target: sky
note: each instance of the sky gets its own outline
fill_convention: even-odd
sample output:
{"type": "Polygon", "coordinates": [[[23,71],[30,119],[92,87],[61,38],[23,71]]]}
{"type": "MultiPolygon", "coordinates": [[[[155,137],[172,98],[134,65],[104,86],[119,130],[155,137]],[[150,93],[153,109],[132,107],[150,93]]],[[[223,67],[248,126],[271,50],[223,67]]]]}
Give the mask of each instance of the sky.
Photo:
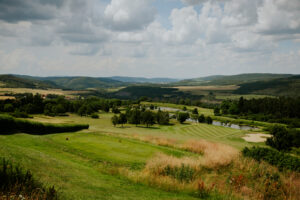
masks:
{"type": "Polygon", "coordinates": [[[245,73],[285,73],[300,74],[300,0],[25,0],[0,0],[0,74],[22,74],[38,76],[90,76],[95,77],[124,76],[186,78],[201,77],[211,75],[225,75],[245,73]]]}

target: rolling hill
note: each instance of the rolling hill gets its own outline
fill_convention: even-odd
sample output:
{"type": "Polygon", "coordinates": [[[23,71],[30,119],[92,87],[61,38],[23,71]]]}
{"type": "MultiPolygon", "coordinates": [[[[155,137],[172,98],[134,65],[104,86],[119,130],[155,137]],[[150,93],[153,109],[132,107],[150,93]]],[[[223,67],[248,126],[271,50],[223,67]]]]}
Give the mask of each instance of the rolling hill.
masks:
{"type": "Polygon", "coordinates": [[[16,76],[12,75],[0,75],[0,87],[17,88],[27,88],[38,89],[57,88],[61,88],[61,87],[50,81],[44,81],[33,79],[29,79],[16,76]]]}
{"type": "Polygon", "coordinates": [[[300,75],[296,75],[290,77],[275,79],[269,80],[265,80],[247,83],[240,84],[238,89],[234,91],[234,93],[239,94],[262,94],[266,95],[283,96],[300,96],[300,75]]]}
{"type": "Polygon", "coordinates": [[[179,80],[180,79],[164,78],[151,78],[135,77],[126,77],[118,76],[114,76],[112,77],[108,77],[108,78],[119,81],[131,83],[159,83],[157,84],[169,83],[178,82],[179,80]]]}
{"type": "Polygon", "coordinates": [[[186,79],[172,84],[178,86],[191,86],[210,85],[240,85],[240,84],[253,82],[260,81],[266,81],[281,78],[285,78],[293,76],[292,74],[278,74],[258,73],[254,73],[250,74],[245,74],[233,75],[225,76],[221,75],[204,77],[192,79],[186,79]]]}
{"type": "Polygon", "coordinates": [[[49,81],[53,82],[56,84],[65,88],[77,90],[79,90],[91,88],[101,88],[118,87],[126,85],[124,83],[120,81],[114,80],[107,78],[103,78],[83,77],[46,77],[44,78],[40,78],[40,80],[49,81]]]}

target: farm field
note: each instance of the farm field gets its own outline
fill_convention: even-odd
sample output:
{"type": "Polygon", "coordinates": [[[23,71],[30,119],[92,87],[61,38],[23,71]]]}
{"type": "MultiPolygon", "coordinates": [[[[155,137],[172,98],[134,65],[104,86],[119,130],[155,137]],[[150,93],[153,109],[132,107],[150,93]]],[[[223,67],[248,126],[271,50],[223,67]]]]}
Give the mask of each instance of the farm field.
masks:
{"type": "MultiPolygon", "coordinates": [[[[72,91],[66,90],[66,91],[59,89],[47,89],[49,90],[43,89],[39,89],[21,88],[0,88],[0,95],[2,95],[2,98],[3,99],[5,99],[5,96],[3,96],[5,94],[14,94],[27,93],[38,94],[36,93],[43,95],[53,94],[58,95],[63,95],[70,98],[74,98],[78,96],[77,94],[80,93],[86,93],[89,91],[72,91]]],[[[9,95],[8,98],[10,97],[9,95]]]]}

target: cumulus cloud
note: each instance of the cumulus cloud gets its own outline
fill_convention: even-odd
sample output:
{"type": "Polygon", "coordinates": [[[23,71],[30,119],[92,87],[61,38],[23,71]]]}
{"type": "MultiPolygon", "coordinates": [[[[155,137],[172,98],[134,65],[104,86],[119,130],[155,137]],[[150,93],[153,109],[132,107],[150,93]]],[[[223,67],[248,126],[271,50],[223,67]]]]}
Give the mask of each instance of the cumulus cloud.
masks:
{"type": "Polygon", "coordinates": [[[151,4],[152,0],[112,0],[110,4],[105,8],[104,14],[106,21],[106,25],[110,28],[114,30],[122,31],[126,31],[142,29],[144,28],[153,21],[156,13],[154,8],[151,4]]]}
{"type": "Polygon", "coordinates": [[[256,25],[256,31],[263,33],[272,35],[281,34],[291,34],[300,33],[300,0],[265,0],[260,8],[259,6],[257,10],[258,17],[258,21],[256,25]]]}
{"type": "Polygon", "coordinates": [[[299,62],[300,42],[300,0],[181,0],[182,4],[176,3],[176,8],[173,0],[108,0],[104,1],[94,0],[0,0],[0,72],[25,72],[25,65],[27,70],[33,69],[37,73],[41,72],[56,75],[61,71],[65,73],[69,72],[71,68],[79,74],[87,73],[85,66],[89,64],[89,73],[93,75],[98,71],[107,75],[130,75],[132,69],[137,76],[147,72],[151,76],[159,75],[180,76],[185,77],[220,73],[227,67],[226,73],[255,72],[261,72],[271,70],[278,72],[281,65],[288,72],[300,72],[296,67],[299,62]],[[281,57],[280,62],[276,56],[281,57]]]}

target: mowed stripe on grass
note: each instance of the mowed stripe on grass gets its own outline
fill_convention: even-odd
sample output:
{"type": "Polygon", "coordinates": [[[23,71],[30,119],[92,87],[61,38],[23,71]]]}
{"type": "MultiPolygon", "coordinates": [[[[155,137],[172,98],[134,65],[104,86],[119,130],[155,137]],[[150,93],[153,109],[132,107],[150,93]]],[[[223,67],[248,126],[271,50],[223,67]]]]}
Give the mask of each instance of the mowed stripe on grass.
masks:
{"type": "Polygon", "coordinates": [[[234,136],[241,137],[239,136],[243,135],[243,131],[239,130],[231,129],[233,128],[220,127],[211,125],[201,124],[193,124],[195,125],[190,125],[181,127],[177,133],[179,134],[195,136],[198,136],[202,138],[209,138],[213,139],[225,137],[230,136],[234,136]]]}

